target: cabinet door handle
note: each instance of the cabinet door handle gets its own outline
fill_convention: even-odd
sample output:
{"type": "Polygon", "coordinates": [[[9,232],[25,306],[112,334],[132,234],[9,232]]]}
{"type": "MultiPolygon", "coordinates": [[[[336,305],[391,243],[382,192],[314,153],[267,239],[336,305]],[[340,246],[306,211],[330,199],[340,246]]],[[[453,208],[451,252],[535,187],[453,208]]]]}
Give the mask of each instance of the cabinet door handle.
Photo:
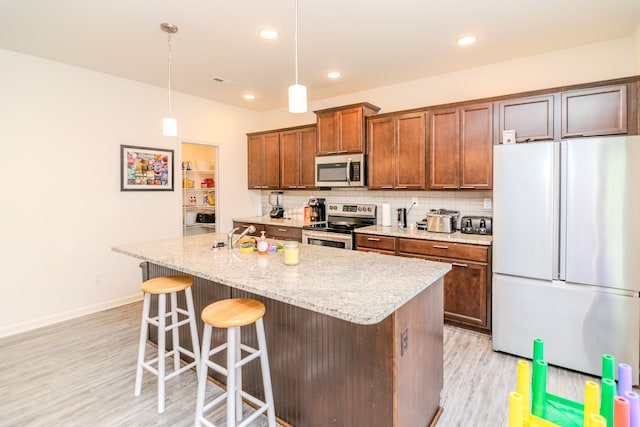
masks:
{"type": "Polygon", "coordinates": [[[477,187],[473,186],[461,186],[460,189],[474,189],[477,187]]]}
{"type": "Polygon", "coordinates": [[[369,241],[380,242],[381,239],[377,238],[372,238],[370,237],[366,239],[369,241]]]}
{"type": "Polygon", "coordinates": [[[245,224],[244,224],[243,223],[242,228],[247,228],[250,226],[245,224]]]}
{"type": "Polygon", "coordinates": [[[448,246],[438,245],[433,245],[433,248],[440,249],[448,249],[448,246]]]}
{"type": "Polygon", "coordinates": [[[339,151],[336,151],[337,154],[341,154],[348,153],[348,150],[343,150],[339,151]]]}
{"type": "Polygon", "coordinates": [[[452,266],[466,268],[469,266],[467,264],[455,263],[456,262],[452,263],[452,266]]]}
{"type": "Polygon", "coordinates": [[[385,189],[393,189],[393,186],[383,186],[380,188],[385,189]]]}
{"type": "Polygon", "coordinates": [[[278,231],[283,232],[288,232],[288,230],[286,229],[279,228],[278,231]]]}
{"type": "Polygon", "coordinates": [[[406,189],[409,187],[405,186],[397,186],[394,188],[399,189],[406,189]]]}
{"type": "Polygon", "coordinates": [[[441,188],[446,189],[457,189],[460,187],[454,186],[444,186],[441,188]]]}

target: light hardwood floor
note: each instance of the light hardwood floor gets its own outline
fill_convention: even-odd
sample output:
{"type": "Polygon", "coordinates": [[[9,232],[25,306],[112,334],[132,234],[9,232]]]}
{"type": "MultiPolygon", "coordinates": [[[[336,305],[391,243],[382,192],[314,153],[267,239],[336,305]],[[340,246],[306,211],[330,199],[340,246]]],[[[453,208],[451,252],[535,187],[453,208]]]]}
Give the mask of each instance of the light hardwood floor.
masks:
{"type": "MultiPolygon", "coordinates": [[[[0,426],[193,426],[196,388],[195,372],[187,372],[167,382],[165,414],[157,414],[155,377],[148,373],[144,376],[142,396],[133,396],[141,303],[135,303],[9,337],[0,340],[0,426]]],[[[445,326],[444,367],[444,387],[441,398],[444,411],[438,422],[437,427],[464,426],[506,426],[508,422],[508,393],[516,389],[517,357],[491,351],[491,340],[485,336],[445,326]]],[[[584,381],[595,378],[566,370],[549,367],[548,391],[573,400],[583,401],[584,381]]],[[[264,426],[266,420],[262,419],[254,426],[264,426]]]]}

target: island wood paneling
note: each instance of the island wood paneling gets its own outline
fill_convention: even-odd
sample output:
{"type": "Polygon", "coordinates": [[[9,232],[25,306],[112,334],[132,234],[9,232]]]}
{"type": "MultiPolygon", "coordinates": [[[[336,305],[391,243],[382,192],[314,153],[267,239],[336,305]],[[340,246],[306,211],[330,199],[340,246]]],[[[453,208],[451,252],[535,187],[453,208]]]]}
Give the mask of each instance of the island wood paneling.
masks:
{"type": "MultiPolygon", "coordinates": [[[[439,280],[381,322],[374,325],[359,325],[195,277],[193,288],[195,310],[199,314],[206,305],[219,299],[232,297],[253,298],[263,302],[267,309],[264,320],[277,417],[296,427],[348,426],[353,427],[423,427],[429,424],[439,410],[440,393],[443,385],[443,279],[439,280]],[[408,330],[408,346],[405,352],[401,351],[400,340],[403,330],[408,330]]],[[[251,363],[243,369],[243,389],[260,399],[264,398],[259,364],[251,363]]],[[[143,278],[151,278],[163,275],[178,275],[183,273],[143,262],[143,278]]],[[[251,346],[257,346],[254,326],[242,328],[243,342],[251,346]]],[[[214,329],[213,339],[220,344],[226,339],[226,332],[214,329]]],[[[202,321],[197,314],[199,336],[202,336],[202,321]]],[[[181,338],[189,334],[185,326],[180,332],[181,338]]],[[[224,383],[224,378],[216,374],[214,378],[224,383]]],[[[171,340],[167,336],[167,347],[171,349],[171,340]]],[[[150,340],[155,341],[156,337],[150,334],[150,340]]],[[[184,304],[183,296],[178,304],[184,304]]],[[[223,358],[217,362],[224,364],[223,358]]]]}

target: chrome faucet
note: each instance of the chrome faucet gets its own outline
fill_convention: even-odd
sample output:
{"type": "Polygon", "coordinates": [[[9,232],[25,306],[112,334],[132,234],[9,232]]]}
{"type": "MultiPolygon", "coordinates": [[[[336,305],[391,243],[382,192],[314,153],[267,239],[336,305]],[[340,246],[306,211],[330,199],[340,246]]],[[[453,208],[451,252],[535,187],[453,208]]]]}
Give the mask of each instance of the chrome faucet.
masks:
{"type": "Polygon", "coordinates": [[[233,248],[242,237],[249,233],[254,233],[256,230],[255,226],[251,225],[249,225],[246,229],[241,232],[239,236],[235,239],[233,239],[233,235],[237,230],[238,232],[239,228],[233,228],[228,234],[228,245],[229,249],[233,249],[233,248]]]}

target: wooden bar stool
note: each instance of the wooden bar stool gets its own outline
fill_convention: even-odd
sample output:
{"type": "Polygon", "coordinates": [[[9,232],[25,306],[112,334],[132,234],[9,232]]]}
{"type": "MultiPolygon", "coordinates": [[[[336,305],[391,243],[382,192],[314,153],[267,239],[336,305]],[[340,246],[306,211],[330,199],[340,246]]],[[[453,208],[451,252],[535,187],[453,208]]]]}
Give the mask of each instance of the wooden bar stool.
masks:
{"type": "Polygon", "coordinates": [[[158,413],[163,413],[165,408],[165,381],[195,366],[198,370],[200,357],[200,351],[191,288],[193,281],[191,277],[185,276],[168,276],[166,277],[159,277],[145,281],[141,287],[144,294],[135,388],[135,396],[139,396],[141,392],[143,368],[151,372],[158,377],[158,413]],[[157,357],[145,362],[145,353],[149,324],[155,325],[158,329],[157,357]],[[180,346],[178,327],[189,323],[193,352],[180,346]],[[154,317],[150,316],[151,295],[158,295],[158,315],[154,317]],[[177,294],[180,290],[185,292],[187,309],[177,307],[177,294]],[[165,359],[173,355],[174,366],[173,372],[165,374],[165,359]],[[168,331],[172,333],[173,350],[165,352],[165,338],[168,331]],[[190,356],[195,361],[180,367],[180,353],[190,356]],[[167,314],[166,310],[166,297],[169,293],[171,308],[167,314]],[[167,316],[171,318],[170,325],[166,325],[167,316]],[[179,314],[187,317],[179,321],[179,314]]]}
{"type": "Polygon", "coordinates": [[[196,408],[196,425],[216,426],[206,420],[204,413],[226,400],[226,410],[227,427],[245,427],[266,410],[269,427],[276,427],[275,414],[264,327],[262,318],[266,310],[264,304],[256,300],[239,298],[218,301],[207,306],[203,311],[201,317],[205,324],[202,346],[201,363],[198,373],[198,388],[196,408]],[[266,403],[242,390],[242,366],[259,357],[260,358],[265,398],[266,403]],[[212,369],[227,377],[227,391],[205,405],[205,398],[208,368],[212,369]],[[255,323],[258,343],[258,350],[241,343],[241,327],[249,325],[255,323]],[[227,342],[220,345],[210,351],[211,343],[212,327],[227,329],[227,342]],[[242,397],[255,405],[258,409],[242,421],[242,397]],[[213,362],[210,357],[226,349],[227,351],[227,368],[213,362]],[[250,354],[242,359],[242,350],[250,354]]]}

